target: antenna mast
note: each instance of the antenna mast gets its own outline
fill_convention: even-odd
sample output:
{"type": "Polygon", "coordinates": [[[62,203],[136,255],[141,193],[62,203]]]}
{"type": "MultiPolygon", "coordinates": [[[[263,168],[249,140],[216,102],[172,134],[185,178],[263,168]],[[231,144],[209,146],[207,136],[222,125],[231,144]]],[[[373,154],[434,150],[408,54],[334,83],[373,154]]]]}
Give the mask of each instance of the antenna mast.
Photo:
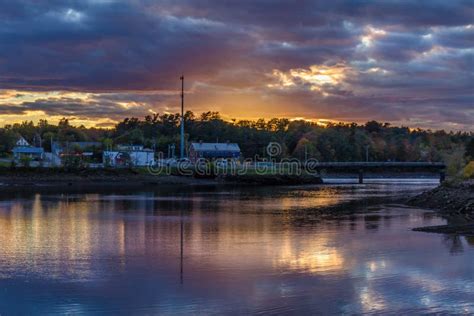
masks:
{"type": "Polygon", "coordinates": [[[183,75],[180,77],[181,81],[181,122],[180,126],[181,130],[180,147],[180,158],[184,158],[184,77],[183,75]]]}

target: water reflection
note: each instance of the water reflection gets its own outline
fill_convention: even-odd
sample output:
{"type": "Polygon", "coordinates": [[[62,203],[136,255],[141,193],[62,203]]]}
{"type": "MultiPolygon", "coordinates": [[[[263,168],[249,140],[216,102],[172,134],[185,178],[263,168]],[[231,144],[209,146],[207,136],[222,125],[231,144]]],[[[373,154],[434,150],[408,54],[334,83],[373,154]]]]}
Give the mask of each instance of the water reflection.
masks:
{"type": "Polygon", "coordinates": [[[409,231],[412,226],[443,224],[443,220],[426,211],[409,209],[395,205],[366,206],[360,213],[346,212],[340,216],[325,217],[304,226],[295,221],[295,213],[320,207],[348,202],[363,196],[382,196],[412,192],[424,186],[385,185],[341,186],[274,189],[197,189],[189,191],[163,190],[127,194],[122,192],[102,194],[21,194],[0,202],[0,282],[0,313],[111,313],[254,313],[302,313],[316,310],[325,313],[395,312],[400,313],[429,312],[474,312],[474,269],[470,263],[474,257],[473,238],[455,238],[409,231]]]}
{"type": "Polygon", "coordinates": [[[321,273],[337,273],[343,270],[344,266],[344,259],[342,254],[337,248],[330,245],[331,240],[326,236],[315,236],[315,238],[302,240],[295,240],[289,232],[286,232],[279,243],[275,247],[278,253],[274,257],[274,267],[287,270],[295,270],[298,272],[310,273],[314,274],[321,273]]]}
{"type": "Polygon", "coordinates": [[[467,237],[463,237],[456,235],[443,235],[444,240],[443,241],[446,246],[449,250],[451,254],[458,254],[463,253],[464,250],[463,239],[468,240],[467,237]]]}

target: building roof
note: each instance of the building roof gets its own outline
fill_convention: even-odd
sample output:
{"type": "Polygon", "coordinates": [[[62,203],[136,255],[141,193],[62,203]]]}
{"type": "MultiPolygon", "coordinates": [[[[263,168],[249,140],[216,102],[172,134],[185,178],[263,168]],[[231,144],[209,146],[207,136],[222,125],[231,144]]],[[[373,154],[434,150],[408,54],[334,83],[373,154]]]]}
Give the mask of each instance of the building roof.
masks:
{"type": "Polygon", "coordinates": [[[143,145],[117,145],[117,149],[120,151],[131,151],[135,152],[142,151],[153,151],[150,149],[146,148],[145,149],[143,145]]]}
{"type": "Polygon", "coordinates": [[[24,147],[26,146],[30,146],[30,145],[26,140],[24,137],[20,136],[21,137],[17,140],[16,145],[16,146],[20,146],[24,147]]]}
{"type": "Polygon", "coordinates": [[[238,144],[236,143],[207,143],[198,142],[194,143],[191,143],[191,148],[196,151],[203,151],[207,152],[218,151],[235,152],[239,152],[240,154],[240,148],[238,144]]]}
{"type": "Polygon", "coordinates": [[[103,144],[100,142],[87,141],[85,142],[60,142],[54,141],[53,144],[53,146],[60,146],[62,145],[64,147],[68,145],[71,147],[72,146],[86,147],[93,146],[100,146],[103,144]]]}
{"type": "Polygon", "coordinates": [[[33,154],[42,154],[44,153],[44,149],[40,147],[32,147],[18,146],[13,148],[13,153],[33,154]]]}

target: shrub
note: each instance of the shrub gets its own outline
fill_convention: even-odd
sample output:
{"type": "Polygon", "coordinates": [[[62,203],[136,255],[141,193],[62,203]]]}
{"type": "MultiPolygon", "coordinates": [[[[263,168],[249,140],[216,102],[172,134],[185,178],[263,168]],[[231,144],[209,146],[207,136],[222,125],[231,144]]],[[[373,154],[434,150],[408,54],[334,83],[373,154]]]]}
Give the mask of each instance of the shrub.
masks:
{"type": "Polygon", "coordinates": [[[467,179],[474,179],[474,160],[471,160],[466,166],[463,171],[463,177],[467,179]]]}
{"type": "Polygon", "coordinates": [[[29,168],[30,166],[30,164],[32,160],[30,157],[26,156],[22,156],[20,159],[21,165],[26,168],[29,168]]]}

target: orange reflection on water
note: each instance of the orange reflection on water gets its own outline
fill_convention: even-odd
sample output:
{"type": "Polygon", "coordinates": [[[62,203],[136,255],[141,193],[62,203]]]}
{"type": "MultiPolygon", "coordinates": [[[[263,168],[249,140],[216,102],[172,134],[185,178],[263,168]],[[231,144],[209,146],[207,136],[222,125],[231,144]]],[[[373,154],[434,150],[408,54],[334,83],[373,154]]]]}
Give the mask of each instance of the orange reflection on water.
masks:
{"type": "Polygon", "coordinates": [[[25,272],[41,274],[47,271],[48,278],[56,278],[66,273],[71,274],[79,278],[88,277],[87,272],[91,263],[89,259],[101,250],[101,235],[114,235],[116,248],[123,253],[123,224],[115,222],[111,225],[106,223],[90,220],[91,212],[97,211],[97,205],[88,202],[87,199],[71,202],[66,199],[57,201],[53,203],[42,201],[40,195],[36,194],[31,205],[25,201],[16,201],[0,207],[0,211],[4,214],[0,217],[0,249],[2,266],[7,267],[21,269],[25,272]]]}
{"type": "Polygon", "coordinates": [[[279,268],[288,268],[294,270],[298,270],[312,273],[331,272],[335,273],[335,272],[343,270],[345,261],[343,255],[337,248],[329,246],[328,244],[330,240],[327,236],[318,235],[313,238],[301,242],[295,247],[294,242],[289,234],[285,234],[280,250],[274,261],[274,265],[279,268]]]}
{"type": "MultiPolygon", "coordinates": [[[[266,212],[275,206],[273,199],[263,199],[259,201],[235,200],[231,203],[225,198],[218,200],[215,213],[203,212],[207,202],[202,198],[196,198],[188,201],[185,215],[173,206],[174,212],[168,216],[153,216],[160,209],[153,197],[114,198],[104,199],[96,194],[77,196],[57,196],[53,199],[36,194],[31,201],[13,201],[1,206],[0,227],[0,249],[2,266],[20,268],[32,273],[47,274],[51,279],[69,274],[81,279],[93,277],[90,266],[94,258],[112,254],[124,266],[126,256],[149,254],[152,261],[163,255],[177,256],[179,252],[180,236],[180,222],[183,221],[185,254],[190,261],[199,258],[199,262],[214,266],[225,266],[238,261],[240,268],[259,266],[266,266],[270,268],[288,268],[312,273],[342,270],[344,265],[343,255],[334,247],[330,247],[330,237],[319,234],[314,238],[301,239],[292,233],[289,216],[269,216],[266,212]],[[242,216],[244,210],[250,213],[246,216],[242,216]]],[[[317,204],[335,202],[326,196],[317,202],[310,197],[306,199],[295,196],[283,198],[277,202],[284,215],[289,214],[294,205],[308,207],[317,204]]]]}

